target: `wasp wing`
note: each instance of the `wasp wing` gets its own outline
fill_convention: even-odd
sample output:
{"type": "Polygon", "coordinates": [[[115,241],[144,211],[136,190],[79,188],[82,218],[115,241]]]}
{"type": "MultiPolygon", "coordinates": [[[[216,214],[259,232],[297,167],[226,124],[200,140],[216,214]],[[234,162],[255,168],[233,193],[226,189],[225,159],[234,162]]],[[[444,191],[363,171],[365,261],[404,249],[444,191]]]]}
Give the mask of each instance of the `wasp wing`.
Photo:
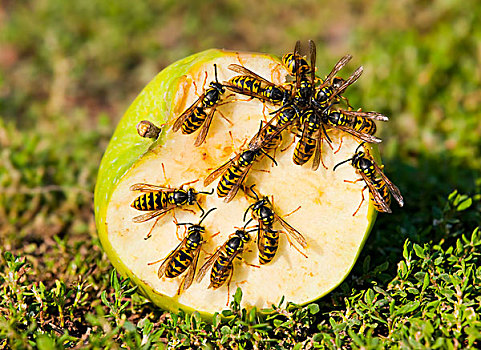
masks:
{"type": "Polygon", "coordinates": [[[368,187],[370,192],[373,197],[374,201],[380,206],[382,212],[390,213],[392,212],[389,206],[386,202],[382,196],[377,190],[371,180],[372,179],[362,172],[360,172],[361,175],[363,179],[368,187]]]}
{"type": "Polygon", "coordinates": [[[264,251],[264,249],[261,243],[263,242],[263,241],[265,230],[263,222],[260,220],[258,220],[258,226],[257,241],[258,251],[259,249],[259,254],[264,251]]]}
{"type": "Polygon", "coordinates": [[[257,93],[251,91],[247,89],[243,89],[228,82],[224,82],[223,85],[229,90],[236,93],[252,97],[257,98],[264,101],[268,101],[268,100],[264,95],[257,93]]]}
{"type": "Polygon", "coordinates": [[[204,93],[200,96],[199,96],[197,100],[179,116],[176,120],[173,125],[173,131],[176,133],[189,117],[194,110],[199,104],[201,102],[205,95],[205,93],[204,93]]]}
{"type": "Polygon", "coordinates": [[[223,245],[218,247],[215,253],[210,256],[209,258],[202,266],[199,270],[196,280],[197,282],[201,282],[201,281],[204,277],[207,271],[214,263],[218,258],[221,252],[224,248],[225,246],[225,242],[223,245]]]}
{"type": "Polygon", "coordinates": [[[230,274],[233,274],[233,266],[231,266],[234,260],[237,256],[242,250],[236,250],[235,252],[230,255],[224,265],[218,270],[216,275],[211,282],[208,288],[210,288],[221,278],[222,278],[225,273],[230,269],[230,274]]]}
{"type": "Polygon", "coordinates": [[[269,86],[276,86],[273,83],[258,75],[252,71],[240,65],[236,64],[231,64],[227,67],[231,70],[241,74],[249,76],[253,78],[261,81],[265,84],[269,86]]]}
{"type": "Polygon", "coordinates": [[[214,113],[215,113],[215,107],[212,107],[205,120],[204,120],[203,124],[194,144],[194,146],[198,147],[199,146],[203,143],[206,137],[212,121],[214,113]]]}
{"type": "Polygon", "coordinates": [[[390,181],[374,160],[373,159],[373,163],[376,170],[379,175],[385,182],[391,193],[401,207],[404,205],[404,201],[399,189],[390,181]]]}
{"type": "Polygon", "coordinates": [[[190,287],[193,281],[195,273],[197,266],[199,255],[200,255],[201,245],[199,245],[196,249],[194,253],[193,259],[188,269],[186,274],[182,280],[179,286],[177,293],[179,295],[190,287]]]}
{"type": "Polygon", "coordinates": [[[389,121],[388,117],[380,113],[376,112],[371,112],[355,111],[343,110],[339,110],[340,113],[347,115],[354,116],[358,116],[375,120],[384,121],[389,121]]]}
{"type": "Polygon", "coordinates": [[[301,233],[300,233],[282,218],[274,212],[274,216],[276,220],[280,223],[290,236],[296,240],[303,248],[307,248],[307,242],[306,240],[301,233]]]}
{"type": "Polygon", "coordinates": [[[347,87],[351,85],[355,82],[356,82],[358,78],[362,75],[363,71],[363,67],[361,65],[354,73],[337,88],[333,93],[331,97],[331,100],[338,95],[343,93],[347,87]]]}
{"type": "Polygon", "coordinates": [[[316,146],[314,154],[312,166],[312,170],[316,171],[318,168],[320,164],[321,160],[323,134],[323,130],[319,129],[318,134],[316,140],[316,146]]]}
{"type": "Polygon", "coordinates": [[[229,160],[209,174],[207,178],[204,181],[204,186],[206,187],[211,184],[214,180],[227,170],[230,166],[232,164],[239,158],[239,154],[237,156],[229,160]]]}
{"type": "Polygon", "coordinates": [[[259,130],[250,141],[248,145],[250,149],[257,148],[262,148],[262,144],[266,144],[272,139],[278,135],[284,128],[283,127],[280,131],[275,127],[274,126],[275,130],[273,133],[267,134],[267,138],[264,137],[268,128],[273,125],[273,123],[277,118],[277,113],[275,116],[271,118],[268,122],[267,121],[263,127],[262,124],[262,120],[261,122],[261,126],[259,130]]]}
{"type": "Polygon", "coordinates": [[[155,217],[162,215],[164,215],[169,211],[175,208],[175,205],[170,206],[161,210],[157,210],[140,215],[133,218],[133,222],[138,223],[144,222],[149,220],[155,217]]]}
{"type": "Polygon", "coordinates": [[[178,244],[178,246],[172,251],[169,254],[164,260],[158,270],[158,277],[159,279],[163,277],[168,267],[173,260],[181,249],[184,247],[187,241],[187,238],[184,238],[182,242],[178,244]]]}
{"type": "Polygon", "coordinates": [[[366,133],[364,133],[346,126],[333,126],[334,128],[339,129],[352,135],[366,142],[371,143],[380,143],[383,141],[382,140],[373,135],[366,133]]]}
{"type": "Polygon", "coordinates": [[[311,67],[310,66],[311,72],[310,71],[311,77],[311,82],[313,85],[313,87],[315,82],[316,58],[316,47],[315,43],[311,40],[309,40],[310,57],[310,61],[311,67]]]}
{"type": "Polygon", "coordinates": [[[241,175],[236,182],[232,187],[226,196],[224,200],[225,203],[229,203],[236,195],[240,187],[243,183],[245,179],[245,178],[253,165],[253,163],[252,163],[245,167],[241,175]]]}
{"type": "Polygon", "coordinates": [[[339,71],[352,59],[352,55],[348,54],[344,56],[343,56],[336,64],[320,86],[322,88],[326,86],[326,85],[330,85],[332,84],[332,80],[339,71]]]}
{"type": "Polygon", "coordinates": [[[296,91],[299,90],[301,83],[301,74],[299,73],[300,63],[300,50],[301,44],[299,40],[298,40],[295,45],[294,54],[295,65],[294,70],[296,81],[296,86],[295,84],[296,90],[296,91]]]}
{"type": "Polygon", "coordinates": [[[130,189],[131,191],[152,192],[158,191],[165,192],[171,192],[175,191],[175,188],[172,188],[163,186],[159,186],[150,184],[142,183],[138,183],[131,186],[130,185],[130,189]]]}

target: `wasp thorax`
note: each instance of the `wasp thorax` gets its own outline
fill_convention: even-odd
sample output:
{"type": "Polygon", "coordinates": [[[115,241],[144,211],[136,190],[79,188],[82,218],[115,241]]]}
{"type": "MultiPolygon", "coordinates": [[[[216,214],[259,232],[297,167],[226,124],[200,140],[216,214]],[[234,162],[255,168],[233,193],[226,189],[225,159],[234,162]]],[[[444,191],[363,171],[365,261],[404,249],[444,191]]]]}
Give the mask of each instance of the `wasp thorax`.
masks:
{"type": "Polygon", "coordinates": [[[189,229],[189,235],[187,239],[187,246],[191,249],[195,249],[203,240],[202,233],[206,232],[205,231],[205,228],[199,225],[192,225],[189,229]]]}
{"type": "Polygon", "coordinates": [[[246,166],[253,162],[255,159],[257,155],[257,152],[252,150],[247,150],[243,152],[240,157],[240,165],[242,166],[246,166]]]}
{"type": "Polygon", "coordinates": [[[196,203],[196,198],[197,194],[195,190],[191,188],[187,191],[187,197],[186,199],[189,204],[190,205],[194,204],[195,201],[196,203]]]}

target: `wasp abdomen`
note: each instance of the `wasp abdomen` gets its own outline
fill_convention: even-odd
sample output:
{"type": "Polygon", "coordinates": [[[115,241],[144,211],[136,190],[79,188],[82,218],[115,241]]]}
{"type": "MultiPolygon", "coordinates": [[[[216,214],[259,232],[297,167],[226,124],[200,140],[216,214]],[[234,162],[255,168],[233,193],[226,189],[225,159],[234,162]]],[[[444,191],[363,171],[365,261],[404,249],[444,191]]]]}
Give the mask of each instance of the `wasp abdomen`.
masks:
{"type": "Polygon", "coordinates": [[[279,242],[279,233],[270,229],[266,229],[263,236],[261,241],[258,242],[259,252],[259,260],[260,264],[266,264],[270,262],[274,257],[277,251],[279,242]]]}
{"type": "Polygon", "coordinates": [[[193,258],[192,251],[186,248],[182,248],[178,253],[175,259],[173,259],[171,264],[166,268],[165,276],[169,278],[174,278],[178,276],[184,272],[188,268],[192,262],[193,258]]]}
{"type": "Polygon", "coordinates": [[[301,139],[296,145],[293,156],[293,160],[295,164],[300,165],[302,165],[306,163],[312,156],[315,150],[316,146],[316,140],[309,137],[304,137],[306,138],[301,139]]]}

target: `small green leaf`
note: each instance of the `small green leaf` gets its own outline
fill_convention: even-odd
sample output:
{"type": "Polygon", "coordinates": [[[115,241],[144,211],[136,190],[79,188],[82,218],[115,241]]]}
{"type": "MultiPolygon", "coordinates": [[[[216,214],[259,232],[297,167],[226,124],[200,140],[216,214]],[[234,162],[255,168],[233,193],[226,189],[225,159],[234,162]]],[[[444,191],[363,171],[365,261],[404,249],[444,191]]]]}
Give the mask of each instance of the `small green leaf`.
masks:
{"type": "Polygon", "coordinates": [[[462,211],[468,209],[472,204],[472,198],[467,198],[458,204],[456,209],[458,210],[456,211],[462,211]]]}
{"type": "Polygon", "coordinates": [[[107,300],[106,293],[105,289],[104,291],[102,291],[101,295],[101,299],[104,304],[105,305],[109,307],[111,307],[111,303],[107,300]]]}
{"type": "Polygon", "coordinates": [[[424,279],[421,291],[423,291],[429,286],[430,278],[429,280],[429,275],[430,274],[426,273],[425,272],[424,279]]]}
{"type": "Polygon", "coordinates": [[[36,341],[36,344],[39,350],[47,350],[54,349],[56,348],[55,343],[55,341],[47,334],[42,334],[40,335],[39,335],[36,341]]]}
{"type": "Polygon", "coordinates": [[[420,245],[416,244],[414,244],[413,247],[415,252],[418,257],[424,259],[425,257],[424,250],[420,245]]]}
{"type": "Polygon", "coordinates": [[[242,297],[242,292],[241,288],[238,287],[236,290],[235,294],[234,295],[234,302],[239,305],[241,303],[242,297]]]}
{"type": "Polygon", "coordinates": [[[310,313],[311,314],[313,315],[318,313],[320,310],[319,305],[315,303],[311,303],[313,304],[309,304],[307,307],[310,313]]]}
{"type": "Polygon", "coordinates": [[[403,306],[399,308],[394,312],[394,316],[404,315],[410,313],[414,311],[418,308],[420,304],[419,301],[412,301],[403,306]]]}
{"type": "Polygon", "coordinates": [[[123,326],[123,328],[129,332],[135,332],[137,329],[135,325],[129,321],[127,320],[125,320],[123,326]]]}

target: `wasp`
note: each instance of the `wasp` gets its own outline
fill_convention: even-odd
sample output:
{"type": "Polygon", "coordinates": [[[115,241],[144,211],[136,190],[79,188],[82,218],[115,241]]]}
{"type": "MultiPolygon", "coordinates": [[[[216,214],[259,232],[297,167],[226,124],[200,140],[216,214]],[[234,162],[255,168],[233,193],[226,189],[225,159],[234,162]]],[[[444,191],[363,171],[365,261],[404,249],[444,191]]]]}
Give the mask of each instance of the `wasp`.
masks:
{"type": "Polygon", "coordinates": [[[205,90],[203,94],[199,96],[197,100],[176,119],[173,126],[173,131],[176,132],[181,128],[183,134],[191,134],[201,128],[199,133],[194,143],[195,146],[199,146],[204,142],[211,124],[213,117],[217,107],[220,106],[221,97],[225,92],[224,86],[218,82],[217,71],[217,65],[214,63],[215,81],[210,82],[210,87],[205,90]],[[209,109],[208,113],[205,109],[209,109]]]}
{"type": "Polygon", "coordinates": [[[296,44],[296,48],[293,53],[288,53],[284,55],[281,60],[284,67],[288,72],[291,76],[295,76],[299,74],[303,75],[309,73],[311,67],[305,58],[299,54],[298,45],[300,45],[300,40],[296,44]]]}
{"type": "MultiPolygon", "coordinates": [[[[184,238],[180,244],[165,258],[158,270],[158,276],[160,280],[164,275],[168,278],[176,278],[187,270],[187,272],[180,283],[177,293],[179,295],[189,288],[193,281],[201,248],[204,242],[205,227],[201,225],[202,221],[206,218],[209,213],[217,208],[212,208],[202,216],[198,224],[184,223],[177,223],[177,225],[190,225],[184,238]]],[[[157,263],[161,260],[154,262],[148,264],[152,265],[157,263]]]]}
{"type": "Polygon", "coordinates": [[[377,211],[390,213],[392,212],[390,208],[391,198],[390,194],[392,194],[401,207],[404,205],[404,200],[399,190],[386,176],[374,160],[366,148],[365,152],[359,149],[364,145],[364,141],[356,149],[353,157],[341,162],[334,166],[333,171],[340,165],[350,161],[352,165],[361,176],[360,180],[364,180],[365,184],[366,184],[362,191],[362,199],[353,216],[358,212],[364,200],[364,190],[369,187],[370,197],[377,211]]]}
{"type": "Polygon", "coordinates": [[[158,217],[145,239],[147,239],[151,236],[152,230],[155,225],[161,217],[174,208],[187,205],[192,205],[196,203],[203,215],[204,211],[197,200],[197,196],[200,194],[205,194],[210,195],[214,192],[197,192],[193,187],[186,190],[182,187],[195,181],[181,185],[179,189],[143,183],[138,183],[131,186],[129,190],[134,191],[147,192],[137,197],[130,206],[141,211],[149,211],[148,213],[137,216],[133,218],[133,222],[138,223],[144,222],[156,217],[158,217]]]}
{"type": "Polygon", "coordinates": [[[274,105],[285,104],[287,103],[291,96],[290,91],[281,86],[276,85],[260,76],[248,69],[240,65],[234,64],[230,64],[227,68],[243,75],[234,77],[227,82],[224,82],[224,86],[231,91],[259,99],[264,102],[268,102],[274,105]]]}
{"type": "Polygon", "coordinates": [[[347,54],[338,61],[329,74],[315,90],[314,98],[313,101],[316,107],[320,109],[325,109],[329,107],[333,99],[338,99],[338,96],[344,92],[348,86],[352,85],[361,75],[363,71],[363,67],[362,66],[355,70],[355,71],[347,80],[334,76],[352,59],[351,55],[347,54]]]}
{"type": "Polygon", "coordinates": [[[275,131],[268,133],[266,131],[272,124],[274,117],[250,140],[248,148],[235,156],[208,175],[204,182],[204,186],[208,186],[218,177],[222,175],[217,187],[217,193],[218,197],[225,197],[224,201],[228,203],[234,198],[247,175],[255,162],[265,155],[268,157],[277,165],[276,160],[269,155],[263,148],[279,135],[282,129],[276,129],[275,131]]]}
{"type": "Polygon", "coordinates": [[[286,231],[288,241],[292,244],[290,237],[296,240],[303,248],[307,248],[307,242],[301,233],[300,233],[277,214],[275,212],[272,205],[267,196],[260,198],[254,190],[255,184],[250,187],[250,191],[255,195],[256,202],[250,205],[246,210],[244,216],[244,222],[250,209],[253,220],[254,218],[258,223],[258,229],[257,244],[259,252],[259,260],[260,264],[267,264],[274,258],[278,248],[280,231],[272,229],[275,222],[279,222],[286,231]]]}
{"type": "Polygon", "coordinates": [[[313,170],[317,170],[321,159],[321,144],[324,136],[331,142],[324,125],[321,121],[321,118],[319,114],[314,108],[310,107],[301,114],[300,121],[302,127],[303,125],[303,130],[301,136],[294,149],[293,158],[294,163],[298,165],[303,165],[314,155],[312,167],[313,170]]]}
{"type": "Polygon", "coordinates": [[[308,69],[306,69],[305,63],[301,61],[300,50],[300,41],[296,42],[294,53],[294,59],[296,68],[299,67],[295,72],[296,83],[296,87],[293,100],[293,103],[302,108],[310,106],[311,100],[314,96],[314,88],[316,79],[315,74],[316,66],[316,48],[315,43],[311,40],[309,40],[309,49],[310,65],[308,69]]]}
{"type": "MultiPolygon", "coordinates": [[[[234,270],[233,262],[236,257],[243,260],[239,255],[243,252],[246,246],[251,240],[250,233],[256,231],[256,229],[251,230],[247,230],[246,227],[251,220],[250,219],[242,229],[237,229],[227,240],[223,245],[219,246],[215,252],[202,266],[199,271],[196,281],[200,282],[206,274],[208,270],[212,267],[210,278],[210,283],[208,288],[218,289],[220,287],[228,280],[227,286],[229,295],[230,282],[232,278],[234,270]]],[[[259,266],[247,263],[244,259],[244,262],[250,266],[259,267],[259,266]]]]}
{"type": "Polygon", "coordinates": [[[388,117],[376,112],[369,112],[346,110],[338,110],[336,111],[327,109],[321,116],[322,122],[329,126],[342,130],[364,141],[371,143],[380,143],[382,140],[374,136],[377,128],[374,120],[384,121],[388,121],[388,117]]]}

